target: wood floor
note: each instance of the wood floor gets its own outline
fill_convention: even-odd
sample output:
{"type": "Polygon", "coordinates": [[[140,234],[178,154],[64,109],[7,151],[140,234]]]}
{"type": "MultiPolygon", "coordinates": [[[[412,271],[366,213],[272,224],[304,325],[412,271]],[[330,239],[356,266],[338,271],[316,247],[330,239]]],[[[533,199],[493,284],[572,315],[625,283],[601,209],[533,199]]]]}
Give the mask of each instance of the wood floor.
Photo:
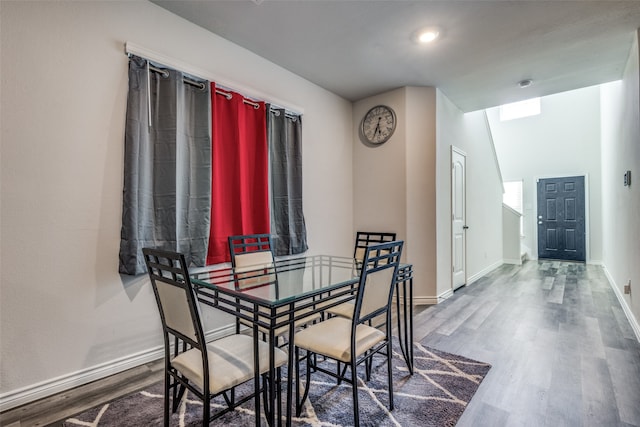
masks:
{"type": "Polygon", "coordinates": [[[443,303],[431,308],[417,317],[417,330],[430,346],[492,364],[492,368],[459,421],[457,426],[640,426],[640,346],[601,268],[579,263],[530,261],[522,266],[504,266],[459,292],[443,303]]]}
{"type": "MultiPolygon", "coordinates": [[[[531,261],[521,267],[505,265],[471,285],[458,290],[451,298],[436,306],[417,308],[414,323],[416,341],[425,338],[429,346],[492,364],[492,368],[458,422],[458,427],[473,426],[640,426],[640,346],[601,268],[578,263],[531,261]]],[[[0,425],[13,427],[57,425],[60,421],[80,411],[161,380],[161,362],[154,362],[73,390],[0,414],[0,425]]]]}

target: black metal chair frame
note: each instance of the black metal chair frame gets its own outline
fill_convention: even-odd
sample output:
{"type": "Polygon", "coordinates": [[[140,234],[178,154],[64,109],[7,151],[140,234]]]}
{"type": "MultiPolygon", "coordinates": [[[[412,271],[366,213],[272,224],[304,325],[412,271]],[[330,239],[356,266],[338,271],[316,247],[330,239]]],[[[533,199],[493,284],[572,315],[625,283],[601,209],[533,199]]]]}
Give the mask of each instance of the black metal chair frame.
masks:
{"type": "MultiPolygon", "coordinates": [[[[271,234],[262,234],[234,235],[228,237],[228,243],[232,267],[236,268],[236,256],[244,254],[259,252],[270,252],[273,258],[271,234]]],[[[236,316],[236,333],[240,333],[242,323],[240,316],[236,316]]],[[[258,286],[266,286],[271,284],[274,282],[266,282],[258,286]]],[[[263,340],[266,340],[266,336],[263,332],[263,340]]],[[[275,273],[275,264],[273,270],[275,273]]],[[[238,305],[241,302],[237,300],[238,305]]],[[[238,313],[241,311],[238,308],[238,313]]]]}
{"type": "Polygon", "coordinates": [[[358,253],[358,249],[365,250],[369,246],[376,244],[391,242],[396,240],[396,233],[388,232],[380,232],[360,231],[356,231],[356,237],[353,257],[357,258],[358,253]]]}
{"type": "MultiPolygon", "coordinates": [[[[159,310],[162,323],[165,353],[164,382],[164,426],[169,427],[169,393],[172,389],[172,412],[175,412],[187,389],[203,401],[203,425],[208,425],[210,421],[215,419],[233,410],[238,406],[257,396],[263,390],[257,381],[253,393],[236,400],[235,387],[228,389],[216,394],[209,393],[209,363],[207,346],[194,291],[190,279],[184,255],[179,253],[153,248],[143,248],[143,253],[156,300],[159,310]],[[159,281],[183,289],[187,299],[196,339],[191,338],[172,328],[167,324],[157,285],[159,281]],[[171,362],[173,358],[190,349],[198,349],[202,355],[203,371],[203,390],[195,386],[174,367],[171,362]],[[210,403],[212,399],[221,395],[228,406],[211,416],[210,403]]],[[[278,406],[278,416],[280,416],[281,399],[280,368],[276,369],[278,406]]],[[[266,415],[269,420],[268,397],[265,392],[264,397],[266,415]]],[[[256,424],[259,425],[260,416],[256,412],[256,424]]],[[[268,381],[268,375],[262,374],[263,381],[268,381]]]]}
{"type": "Polygon", "coordinates": [[[272,242],[270,234],[251,234],[245,235],[228,236],[228,243],[232,266],[236,265],[235,259],[236,255],[257,252],[272,252],[272,242]]]}
{"type": "MultiPolygon", "coordinates": [[[[368,247],[372,245],[391,242],[396,240],[396,233],[390,232],[357,231],[354,247],[353,257],[355,262],[354,265],[354,269],[359,271],[362,266],[362,259],[359,259],[359,252],[364,253],[368,247]]],[[[357,286],[355,283],[352,287],[352,293],[354,293],[357,286]]],[[[326,317],[330,317],[334,314],[328,313],[326,317]]],[[[323,313],[323,318],[325,317],[325,313],[323,313]]]]}
{"type": "MultiPolygon", "coordinates": [[[[354,313],[351,328],[351,359],[349,364],[345,364],[344,369],[340,368],[341,363],[337,361],[337,370],[334,372],[319,365],[316,357],[309,357],[312,353],[301,358],[299,353],[300,349],[295,346],[296,374],[296,415],[300,416],[302,407],[308,396],[311,379],[311,372],[319,371],[336,378],[339,384],[344,381],[352,385],[355,426],[359,426],[359,417],[357,389],[357,365],[365,364],[366,380],[370,380],[372,365],[372,359],[375,354],[383,354],[387,359],[389,398],[389,409],[394,410],[393,393],[393,383],[391,359],[393,354],[392,349],[392,332],[391,305],[395,287],[395,283],[403,247],[404,241],[394,241],[367,246],[360,275],[360,279],[357,290],[354,313]],[[389,268],[393,268],[386,305],[361,317],[361,312],[368,275],[389,268]],[[385,316],[385,339],[358,358],[354,356],[356,345],[356,327],[361,324],[370,324],[371,320],[381,316],[385,316]],[[300,363],[306,359],[306,380],[303,396],[300,398],[300,363]],[[348,367],[351,375],[346,375],[348,367]]],[[[323,360],[331,356],[324,355],[323,360]]]]}

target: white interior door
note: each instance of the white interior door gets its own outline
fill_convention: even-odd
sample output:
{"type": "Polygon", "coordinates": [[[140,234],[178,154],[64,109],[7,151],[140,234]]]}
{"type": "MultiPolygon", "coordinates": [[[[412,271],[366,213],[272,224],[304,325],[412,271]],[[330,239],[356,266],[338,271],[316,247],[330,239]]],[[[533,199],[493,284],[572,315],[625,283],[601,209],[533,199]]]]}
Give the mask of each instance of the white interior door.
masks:
{"type": "Polygon", "coordinates": [[[452,146],[451,151],[452,168],[451,191],[452,231],[452,289],[454,290],[466,284],[466,228],[466,185],[466,154],[462,151],[452,146]]]}

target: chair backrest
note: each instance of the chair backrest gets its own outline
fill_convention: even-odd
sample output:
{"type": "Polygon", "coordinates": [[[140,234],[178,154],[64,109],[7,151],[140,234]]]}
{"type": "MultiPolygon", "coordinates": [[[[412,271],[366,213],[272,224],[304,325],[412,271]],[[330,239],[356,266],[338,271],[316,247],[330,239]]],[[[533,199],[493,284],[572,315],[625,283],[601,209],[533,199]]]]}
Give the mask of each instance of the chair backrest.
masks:
{"type": "Polygon", "coordinates": [[[230,256],[233,267],[242,267],[246,266],[273,263],[274,259],[272,250],[271,237],[269,234],[253,234],[247,235],[228,236],[228,241],[230,256]]]}
{"type": "Polygon", "coordinates": [[[258,269],[269,269],[275,273],[274,264],[274,259],[271,242],[271,236],[268,234],[254,234],[250,235],[246,235],[228,236],[228,242],[232,265],[237,278],[240,279],[237,284],[240,288],[253,287],[257,285],[267,285],[275,282],[276,274],[265,274],[258,269]]]}
{"type": "Polygon", "coordinates": [[[403,248],[403,241],[395,241],[386,243],[375,244],[367,247],[364,255],[354,312],[354,326],[385,313],[389,310],[392,298],[396,276],[403,248]]]}
{"type": "Polygon", "coordinates": [[[396,233],[386,232],[375,232],[357,231],[356,236],[353,258],[359,261],[362,261],[367,247],[376,244],[382,243],[391,242],[396,240],[396,233]]]}
{"type": "Polygon", "coordinates": [[[150,248],[143,248],[143,254],[159,310],[162,323],[165,341],[165,349],[169,348],[169,335],[172,335],[190,344],[192,347],[202,349],[205,343],[203,330],[194,292],[191,283],[184,255],[174,252],[150,248]]]}

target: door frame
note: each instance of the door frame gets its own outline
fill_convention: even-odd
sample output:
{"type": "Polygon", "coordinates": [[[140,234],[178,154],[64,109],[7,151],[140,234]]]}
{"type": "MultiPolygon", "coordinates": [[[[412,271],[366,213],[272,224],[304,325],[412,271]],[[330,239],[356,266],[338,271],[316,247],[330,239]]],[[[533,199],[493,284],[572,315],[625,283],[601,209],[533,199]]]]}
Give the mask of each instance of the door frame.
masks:
{"type": "Polygon", "coordinates": [[[454,248],[454,240],[453,235],[454,231],[453,226],[453,205],[454,201],[452,196],[454,190],[454,186],[452,170],[453,166],[453,159],[454,153],[464,157],[465,161],[464,172],[464,205],[463,212],[465,227],[467,222],[467,214],[466,210],[467,204],[467,188],[466,181],[467,174],[466,170],[467,160],[467,155],[465,151],[452,145],[450,147],[450,167],[449,171],[450,181],[450,192],[449,217],[450,231],[449,235],[450,241],[450,266],[451,270],[450,283],[450,293],[468,284],[467,263],[467,235],[466,230],[463,230],[463,256],[464,284],[457,287],[455,287],[454,280],[454,261],[455,257],[454,248]]]}
{"type": "Polygon", "coordinates": [[[590,220],[589,179],[589,175],[586,173],[564,173],[562,174],[553,174],[537,175],[533,177],[532,188],[533,192],[532,196],[533,202],[532,221],[531,225],[533,235],[531,253],[532,251],[532,260],[538,260],[538,229],[537,225],[538,221],[537,184],[538,180],[544,179],[575,177],[584,177],[585,205],[585,264],[590,264],[590,220]]]}

